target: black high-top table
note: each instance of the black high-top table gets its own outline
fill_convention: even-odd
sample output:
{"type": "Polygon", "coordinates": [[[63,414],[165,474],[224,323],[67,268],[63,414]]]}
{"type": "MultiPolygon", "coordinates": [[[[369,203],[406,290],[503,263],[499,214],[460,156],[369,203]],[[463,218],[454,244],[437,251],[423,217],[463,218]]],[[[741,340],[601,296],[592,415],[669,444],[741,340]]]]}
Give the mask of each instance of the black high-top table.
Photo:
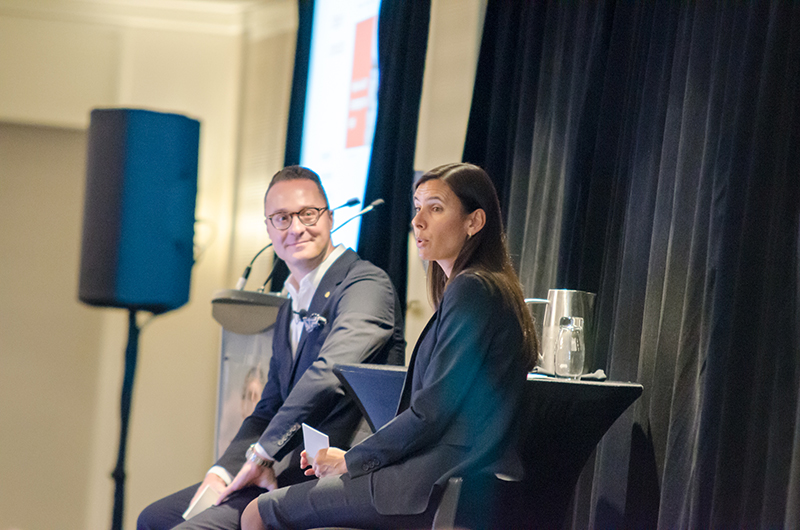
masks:
{"type": "MultiPolygon", "coordinates": [[[[520,422],[524,425],[519,453],[523,461],[525,478],[520,482],[505,482],[492,477],[465,477],[458,502],[455,524],[475,528],[561,528],[577,481],[588,458],[605,433],[623,412],[641,395],[643,388],[640,384],[626,382],[571,380],[532,376],[528,379],[525,390],[525,404],[520,414],[520,422]]],[[[374,432],[395,416],[406,368],[356,364],[343,364],[334,367],[334,372],[361,410],[374,432]]]]}

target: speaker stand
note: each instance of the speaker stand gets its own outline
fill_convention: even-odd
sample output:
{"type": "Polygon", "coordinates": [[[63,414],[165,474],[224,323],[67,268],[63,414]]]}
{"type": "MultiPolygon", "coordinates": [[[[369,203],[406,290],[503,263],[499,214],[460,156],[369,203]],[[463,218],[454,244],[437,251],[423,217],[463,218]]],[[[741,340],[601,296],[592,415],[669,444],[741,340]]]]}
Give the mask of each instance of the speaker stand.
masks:
{"type": "Polygon", "coordinates": [[[125,354],[125,365],[123,385],[121,394],[120,433],[118,456],[116,467],[111,475],[115,482],[114,506],[112,520],[112,530],[122,530],[123,524],[124,496],[125,468],[125,462],[128,427],[132,397],[133,384],[137,360],[139,329],[136,318],[136,309],[129,309],[129,324],[128,341],[125,354]]]}

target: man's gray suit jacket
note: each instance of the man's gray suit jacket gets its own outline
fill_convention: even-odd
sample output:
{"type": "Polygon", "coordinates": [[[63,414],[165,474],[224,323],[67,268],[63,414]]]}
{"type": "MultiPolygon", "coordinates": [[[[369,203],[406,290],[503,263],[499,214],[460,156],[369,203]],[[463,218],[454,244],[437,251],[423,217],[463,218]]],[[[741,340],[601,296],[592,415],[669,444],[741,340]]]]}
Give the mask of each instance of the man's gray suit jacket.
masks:
{"type": "Polygon", "coordinates": [[[305,422],[329,435],[331,445],[345,448],[350,446],[361,416],[355,404],[344,396],[343,388],[331,370],[336,363],[403,364],[405,346],[402,317],[398,300],[390,280],[384,271],[358,257],[356,253],[349,249],[333,263],[320,282],[309,306],[308,315],[321,315],[326,322],[310,330],[304,328],[294,357],[291,352],[289,338],[292,309],[289,300],[280,308],[276,322],[268,379],[254,413],[246,418],[235,437],[217,463],[235,476],[245,461],[244,455],[249,446],[258,441],[273,458],[280,460],[294,450],[301,451],[301,424],[305,422]]]}

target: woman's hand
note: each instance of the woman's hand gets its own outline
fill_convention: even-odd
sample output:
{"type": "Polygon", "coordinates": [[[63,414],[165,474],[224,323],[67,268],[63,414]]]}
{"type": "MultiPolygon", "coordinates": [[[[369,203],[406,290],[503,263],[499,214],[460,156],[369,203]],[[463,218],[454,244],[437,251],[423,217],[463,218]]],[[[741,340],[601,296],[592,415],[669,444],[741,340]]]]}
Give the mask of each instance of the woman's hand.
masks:
{"type": "Polygon", "coordinates": [[[301,469],[312,466],[304,471],[306,476],[315,475],[319,478],[347,473],[347,468],[344,456],[346,452],[338,448],[333,447],[319,450],[311,465],[305,450],[301,452],[301,469]]]}
{"type": "Polygon", "coordinates": [[[220,504],[230,495],[241,489],[251,485],[255,485],[271,491],[277,488],[277,482],[273,468],[267,467],[259,466],[247,460],[242,467],[239,472],[229,486],[223,491],[215,502],[216,505],[220,504]]]}

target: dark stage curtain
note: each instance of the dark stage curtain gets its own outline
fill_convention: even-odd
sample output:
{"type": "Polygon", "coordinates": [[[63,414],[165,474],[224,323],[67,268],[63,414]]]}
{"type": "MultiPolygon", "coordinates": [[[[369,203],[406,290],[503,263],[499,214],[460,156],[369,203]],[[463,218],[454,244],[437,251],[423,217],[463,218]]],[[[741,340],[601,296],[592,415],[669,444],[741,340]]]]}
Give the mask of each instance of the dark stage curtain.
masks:
{"type": "Polygon", "coordinates": [[[413,165],[430,15],[430,0],[416,0],[412,2],[385,0],[381,3],[378,40],[380,79],[378,97],[378,114],[366,190],[365,205],[380,197],[387,203],[363,218],[359,236],[358,254],[386,271],[392,280],[405,312],[407,283],[407,249],[411,215],[411,190],[414,172],[413,165]]]}
{"type": "Polygon", "coordinates": [[[544,296],[551,287],[597,291],[595,361],[614,379],[643,383],[644,395],[609,431],[581,478],[570,518],[574,528],[800,528],[800,328],[800,2],[700,2],[650,1],[545,2],[489,0],[464,158],[488,168],[501,192],[511,250],[528,296],[544,296]]]}
{"type": "Polygon", "coordinates": [[[298,28],[295,51],[295,56],[288,118],[287,123],[287,134],[284,157],[284,166],[296,165],[300,163],[306,93],[308,78],[313,20],[314,4],[313,0],[298,0],[298,28]]]}

